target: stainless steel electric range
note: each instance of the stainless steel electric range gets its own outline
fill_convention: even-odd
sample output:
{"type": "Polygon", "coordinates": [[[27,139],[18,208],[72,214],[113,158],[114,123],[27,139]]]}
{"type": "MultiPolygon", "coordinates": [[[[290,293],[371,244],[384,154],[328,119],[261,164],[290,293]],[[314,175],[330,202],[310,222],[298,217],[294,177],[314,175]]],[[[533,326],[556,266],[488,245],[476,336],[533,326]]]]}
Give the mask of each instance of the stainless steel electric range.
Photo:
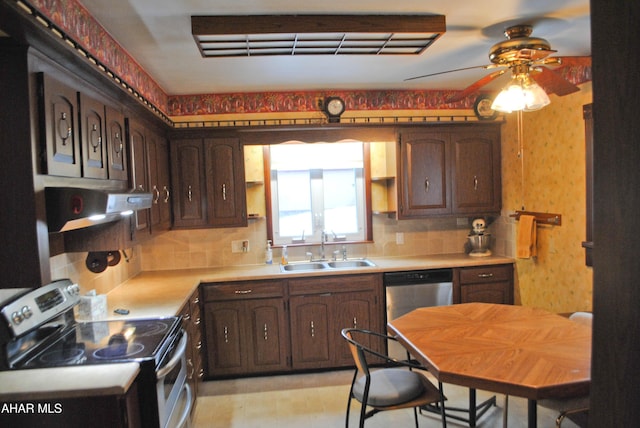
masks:
{"type": "Polygon", "coordinates": [[[190,411],[191,393],[186,378],[186,355],[187,335],[182,329],[180,317],[79,322],[75,320],[73,308],[79,301],[79,286],[66,279],[54,282],[33,290],[20,290],[0,305],[2,324],[0,328],[0,370],[25,370],[25,376],[28,369],[138,362],[141,370],[135,382],[140,410],[141,427],[173,428],[187,425],[190,411]]]}

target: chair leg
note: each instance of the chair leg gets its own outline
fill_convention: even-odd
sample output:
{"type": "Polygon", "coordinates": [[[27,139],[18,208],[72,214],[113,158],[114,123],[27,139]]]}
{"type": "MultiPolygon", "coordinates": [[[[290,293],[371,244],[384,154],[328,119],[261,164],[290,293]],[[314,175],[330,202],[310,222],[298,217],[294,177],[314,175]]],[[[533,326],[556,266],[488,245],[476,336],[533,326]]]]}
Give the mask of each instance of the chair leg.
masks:
{"type": "Polygon", "coordinates": [[[509,399],[509,395],[505,395],[504,409],[503,412],[503,428],[508,428],[508,411],[509,399]]]}
{"type": "Polygon", "coordinates": [[[418,421],[418,414],[417,409],[415,406],[413,409],[414,415],[415,427],[418,428],[419,428],[418,421]]]}
{"type": "Polygon", "coordinates": [[[440,408],[441,412],[442,428],[446,428],[446,419],[445,400],[445,396],[443,390],[443,386],[442,382],[438,382],[440,397],[440,408]]]}

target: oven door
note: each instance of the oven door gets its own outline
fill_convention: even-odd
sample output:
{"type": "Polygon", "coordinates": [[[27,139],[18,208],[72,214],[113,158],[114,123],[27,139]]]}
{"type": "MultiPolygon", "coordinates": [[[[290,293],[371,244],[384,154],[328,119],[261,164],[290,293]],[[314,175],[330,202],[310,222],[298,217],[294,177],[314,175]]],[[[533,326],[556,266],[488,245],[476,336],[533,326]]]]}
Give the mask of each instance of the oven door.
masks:
{"type": "Polygon", "coordinates": [[[188,337],[185,331],[181,329],[181,337],[171,355],[169,361],[157,370],[156,374],[157,382],[156,387],[157,393],[160,428],[169,427],[169,422],[173,414],[181,411],[178,404],[187,392],[190,396],[190,389],[185,390],[187,374],[186,352],[188,337]]]}

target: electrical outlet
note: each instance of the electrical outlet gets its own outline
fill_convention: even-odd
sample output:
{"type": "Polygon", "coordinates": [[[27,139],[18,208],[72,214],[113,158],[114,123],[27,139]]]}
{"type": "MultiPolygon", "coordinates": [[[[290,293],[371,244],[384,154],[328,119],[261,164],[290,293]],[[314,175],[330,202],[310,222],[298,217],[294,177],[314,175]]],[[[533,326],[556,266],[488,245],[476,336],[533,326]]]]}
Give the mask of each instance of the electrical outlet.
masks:
{"type": "Polygon", "coordinates": [[[232,241],[231,246],[232,253],[236,253],[249,252],[249,240],[234,240],[236,241],[232,241]]]}
{"type": "Polygon", "coordinates": [[[403,245],[404,243],[404,233],[400,232],[396,233],[396,244],[399,245],[403,245]]]}

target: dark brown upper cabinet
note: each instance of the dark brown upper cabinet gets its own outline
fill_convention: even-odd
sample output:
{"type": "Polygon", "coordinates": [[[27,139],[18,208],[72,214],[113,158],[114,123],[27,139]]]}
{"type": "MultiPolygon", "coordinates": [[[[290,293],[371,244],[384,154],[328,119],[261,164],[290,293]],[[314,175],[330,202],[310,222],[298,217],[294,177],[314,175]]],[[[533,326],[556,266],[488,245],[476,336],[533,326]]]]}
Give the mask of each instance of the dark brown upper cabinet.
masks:
{"type": "Polygon", "coordinates": [[[78,95],[76,90],[58,81],[43,73],[38,73],[37,77],[38,83],[40,122],[40,146],[42,163],[41,168],[44,174],[72,177],[80,177],[82,172],[81,167],[80,144],[78,120],[78,95]]]}

